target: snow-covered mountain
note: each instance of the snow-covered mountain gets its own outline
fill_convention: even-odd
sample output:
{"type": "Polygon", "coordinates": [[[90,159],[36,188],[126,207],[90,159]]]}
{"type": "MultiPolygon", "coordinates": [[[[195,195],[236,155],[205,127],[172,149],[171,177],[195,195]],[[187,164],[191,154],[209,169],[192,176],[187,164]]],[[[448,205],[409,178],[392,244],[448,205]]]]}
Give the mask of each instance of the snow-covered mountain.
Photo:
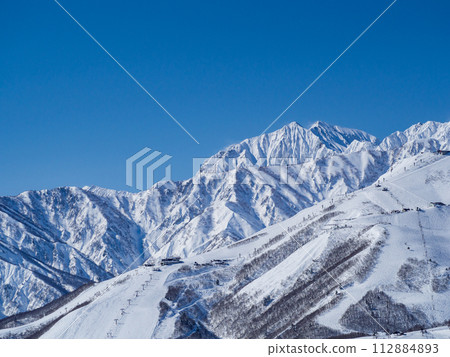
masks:
{"type": "Polygon", "coordinates": [[[241,240],[267,227],[283,221],[320,201],[355,191],[372,184],[402,160],[422,152],[448,148],[450,124],[430,122],[412,127],[402,133],[396,132],[379,143],[375,137],[358,130],[347,129],[318,122],[307,129],[296,123],[292,123],[274,132],[245,140],[220,152],[207,161],[193,178],[185,181],[159,183],[149,190],[135,194],[93,187],[77,188],[69,187],[23,193],[17,197],[0,197],[0,316],[5,316],[39,307],[89,281],[105,280],[126,270],[141,265],[146,259],[172,255],[187,257],[211,251],[241,240]]]}
{"type": "Polygon", "coordinates": [[[233,244],[185,258],[182,264],[162,266],[157,269],[143,266],[117,277],[91,286],[37,312],[26,314],[0,323],[0,337],[88,338],[295,338],[384,336],[396,333],[406,333],[405,337],[449,337],[450,259],[450,156],[424,152],[399,161],[373,184],[353,192],[334,196],[302,210],[291,218],[274,224],[233,244]]]}
{"type": "Polygon", "coordinates": [[[386,151],[398,149],[405,145],[405,144],[419,141],[434,141],[439,142],[442,150],[449,150],[449,146],[450,126],[446,123],[442,123],[430,121],[423,124],[419,123],[412,126],[403,132],[397,131],[385,138],[380,145],[380,149],[386,151]]]}

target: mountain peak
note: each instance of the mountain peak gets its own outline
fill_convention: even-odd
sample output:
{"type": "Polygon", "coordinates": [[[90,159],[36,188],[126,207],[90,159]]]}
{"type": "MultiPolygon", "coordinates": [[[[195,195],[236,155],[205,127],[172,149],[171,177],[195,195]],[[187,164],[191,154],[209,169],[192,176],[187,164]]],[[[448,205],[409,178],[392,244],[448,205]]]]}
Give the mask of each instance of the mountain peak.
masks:
{"type": "Polygon", "coordinates": [[[286,125],[286,127],[294,128],[298,128],[299,127],[303,128],[303,126],[302,125],[295,121],[293,121],[286,125]]]}
{"type": "MultiPolygon", "coordinates": [[[[378,140],[373,136],[363,131],[355,129],[350,129],[332,125],[322,121],[317,121],[308,129],[297,122],[293,121],[277,130],[247,139],[237,144],[231,145],[213,156],[213,158],[228,159],[238,159],[237,161],[247,161],[255,163],[260,159],[277,158],[291,158],[300,163],[308,160],[327,156],[336,152],[340,153],[345,151],[353,141],[360,142],[368,142],[371,144],[377,144],[378,140]],[[243,157],[246,160],[238,160],[243,157]]],[[[223,162],[224,168],[229,166],[223,162]]]]}
{"type": "Polygon", "coordinates": [[[444,123],[433,121],[428,121],[424,123],[418,123],[411,126],[404,131],[397,131],[386,137],[380,145],[382,150],[392,150],[397,149],[409,142],[412,142],[420,140],[436,140],[438,144],[438,148],[446,150],[449,146],[450,130],[450,122],[444,122],[444,123]]]}
{"type": "Polygon", "coordinates": [[[311,126],[309,130],[314,134],[324,143],[326,147],[334,151],[343,152],[353,141],[364,142],[369,142],[375,145],[378,141],[377,138],[361,130],[355,129],[351,129],[342,127],[335,125],[331,125],[325,122],[317,121],[311,126]]]}
{"type": "Polygon", "coordinates": [[[331,125],[325,122],[321,121],[317,121],[315,122],[311,125],[309,129],[311,130],[312,129],[318,127],[329,128],[333,127],[331,125]]]}

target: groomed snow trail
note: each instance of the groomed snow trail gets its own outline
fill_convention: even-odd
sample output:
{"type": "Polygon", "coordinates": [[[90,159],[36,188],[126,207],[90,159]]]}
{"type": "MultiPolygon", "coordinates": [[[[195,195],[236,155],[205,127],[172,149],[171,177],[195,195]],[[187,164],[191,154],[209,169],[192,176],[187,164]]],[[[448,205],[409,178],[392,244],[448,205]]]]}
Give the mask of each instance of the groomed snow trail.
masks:
{"type": "Polygon", "coordinates": [[[162,272],[153,271],[151,268],[141,267],[127,274],[124,282],[112,286],[99,297],[88,305],[67,315],[64,319],[57,322],[42,338],[151,338],[158,321],[159,311],[159,303],[166,293],[165,281],[172,272],[179,268],[179,266],[162,267],[162,272]]]}

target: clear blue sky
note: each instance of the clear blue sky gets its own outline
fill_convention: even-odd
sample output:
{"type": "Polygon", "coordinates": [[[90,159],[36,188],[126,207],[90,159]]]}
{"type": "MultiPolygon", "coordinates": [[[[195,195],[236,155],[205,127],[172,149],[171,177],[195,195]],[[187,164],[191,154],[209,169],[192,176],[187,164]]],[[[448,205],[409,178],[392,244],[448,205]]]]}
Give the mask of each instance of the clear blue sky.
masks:
{"type": "MultiPolygon", "coordinates": [[[[71,185],[94,185],[125,190],[125,159],[144,147],[154,148],[172,156],[173,179],[184,179],[191,176],[191,158],[210,156],[227,145],[258,134],[388,5],[390,1],[331,0],[317,1],[120,1],[60,0],[61,4],[118,59],[201,143],[196,145],[52,0],[3,2],[0,14],[1,31],[0,84],[0,195],[13,195],[26,190],[71,185]]],[[[361,128],[381,138],[395,130],[402,130],[417,122],[429,120],[449,121],[450,4],[447,0],[435,1],[399,0],[350,51],[346,53],[294,107],[274,126],[274,130],[294,120],[305,126],[317,120],[344,126],[361,128]]]]}

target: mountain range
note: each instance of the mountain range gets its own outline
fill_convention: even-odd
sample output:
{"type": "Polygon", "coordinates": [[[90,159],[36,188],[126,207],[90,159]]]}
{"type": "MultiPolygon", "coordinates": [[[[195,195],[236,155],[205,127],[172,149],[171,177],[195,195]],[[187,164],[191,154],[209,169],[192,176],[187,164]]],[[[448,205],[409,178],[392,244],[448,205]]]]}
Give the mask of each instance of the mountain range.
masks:
{"type": "Polygon", "coordinates": [[[450,150],[450,123],[429,122],[416,124],[402,132],[396,132],[381,140],[360,130],[349,129],[318,122],[307,129],[294,122],[274,132],[248,139],[226,148],[207,160],[193,178],[182,182],[162,181],[146,191],[134,194],[95,187],[65,187],[48,190],[24,192],[16,197],[0,197],[0,318],[39,308],[81,287],[95,282],[95,286],[81,293],[92,308],[98,303],[91,294],[135,271],[137,278],[129,278],[129,284],[139,284],[147,271],[142,266],[143,262],[178,255],[188,263],[181,272],[173,268],[167,269],[158,289],[158,313],[148,317],[154,322],[152,337],[325,337],[357,332],[365,334],[396,329],[410,330],[418,326],[433,326],[450,318],[444,303],[448,297],[448,253],[443,243],[435,242],[429,234],[443,241],[450,238],[444,229],[449,213],[447,206],[428,207],[432,199],[449,203],[448,190],[450,171],[448,157],[434,154],[439,150],[450,150]],[[291,319],[285,311],[308,299],[312,302],[291,319]],[[394,306],[393,315],[368,319],[366,312],[382,316],[382,304],[394,306]],[[389,261],[389,257],[400,252],[402,257],[394,267],[389,261]],[[387,282],[379,277],[387,272],[397,278],[387,282]],[[179,300],[195,302],[192,309],[183,307],[179,300]],[[221,259],[224,266],[206,265],[211,261],[221,259]],[[407,280],[421,272],[421,282],[407,280]],[[415,253],[410,256],[403,254],[406,246],[415,253]],[[312,259],[303,251],[302,247],[313,253],[312,259]],[[405,298],[411,306],[398,304],[405,298]],[[345,296],[349,290],[355,299],[345,296]]]}

